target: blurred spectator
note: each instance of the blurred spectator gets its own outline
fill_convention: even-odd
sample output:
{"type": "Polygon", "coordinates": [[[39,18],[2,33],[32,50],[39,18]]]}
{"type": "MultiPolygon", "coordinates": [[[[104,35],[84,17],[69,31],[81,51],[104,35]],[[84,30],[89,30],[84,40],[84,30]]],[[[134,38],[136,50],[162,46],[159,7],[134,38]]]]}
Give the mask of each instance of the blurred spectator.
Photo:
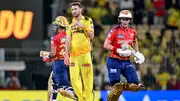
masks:
{"type": "Polygon", "coordinates": [[[102,70],[101,70],[103,82],[108,83],[109,81],[108,72],[108,68],[107,70],[106,63],[103,68],[102,66],[102,70]]]}
{"type": "Polygon", "coordinates": [[[161,88],[159,89],[166,90],[167,88],[167,82],[169,81],[170,77],[170,75],[163,66],[159,69],[159,72],[156,78],[157,80],[158,86],[159,84],[161,88]]]}
{"type": "MultiPolygon", "coordinates": [[[[165,9],[168,10],[171,6],[172,8],[173,2],[173,0],[165,0],[165,9]]],[[[179,1],[180,0],[178,0],[178,1],[179,1]]]]}
{"type": "Polygon", "coordinates": [[[169,51],[174,57],[176,54],[176,47],[177,49],[176,44],[176,40],[175,33],[172,33],[171,38],[170,40],[172,41],[170,41],[168,47],[169,45],[169,51]]]}
{"type": "Polygon", "coordinates": [[[143,76],[142,81],[143,81],[145,86],[147,87],[147,90],[151,90],[155,88],[156,83],[156,79],[153,73],[152,74],[152,69],[153,68],[149,67],[147,69],[147,74],[143,76]]]}
{"type": "Polygon", "coordinates": [[[100,35],[103,30],[101,23],[98,21],[95,20],[93,21],[94,25],[94,29],[96,29],[95,32],[94,32],[96,37],[99,38],[100,35]]]}
{"type": "Polygon", "coordinates": [[[20,89],[21,87],[21,83],[20,85],[19,78],[17,76],[17,72],[13,71],[15,72],[11,71],[9,72],[7,72],[7,76],[5,80],[5,85],[4,83],[5,88],[12,89],[20,89]]]}
{"type": "Polygon", "coordinates": [[[169,29],[174,30],[178,29],[179,25],[178,27],[178,22],[180,18],[179,10],[176,5],[174,5],[170,8],[169,9],[167,12],[167,20],[166,24],[167,24],[166,28],[169,29]]]}
{"type": "Polygon", "coordinates": [[[153,4],[153,0],[144,0],[144,3],[147,13],[148,25],[153,25],[154,17],[153,4]]]}
{"type": "Polygon", "coordinates": [[[98,2],[96,1],[95,1],[93,6],[94,7],[90,8],[89,13],[91,18],[92,17],[93,20],[101,22],[100,21],[100,20],[102,17],[103,16],[107,13],[107,10],[104,8],[99,6],[98,2]]]}
{"type": "Polygon", "coordinates": [[[165,59],[164,57],[163,65],[164,69],[169,73],[172,75],[175,73],[174,66],[172,65],[170,57],[166,57],[165,59]],[[165,61],[166,61],[166,62],[165,63],[165,61]]]}
{"type": "Polygon", "coordinates": [[[105,5],[107,0],[97,0],[100,6],[104,6],[105,5]]]}
{"type": "Polygon", "coordinates": [[[116,20],[117,16],[116,18],[113,14],[112,16],[112,12],[109,8],[108,10],[108,13],[104,16],[102,17],[102,21],[101,19],[103,25],[111,25],[116,24],[116,20]]]}
{"type": "Polygon", "coordinates": [[[134,5],[133,0],[120,0],[120,10],[126,10],[124,9],[129,10],[131,10],[132,11],[134,7],[134,5]]]}
{"type": "Polygon", "coordinates": [[[102,82],[102,78],[100,70],[97,68],[95,68],[94,71],[94,85],[95,85],[94,89],[96,90],[100,90],[101,88],[102,82]]]}
{"type": "Polygon", "coordinates": [[[170,79],[167,84],[167,90],[180,90],[180,78],[178,81],[177,78],[174,74],[170,79]]]}
{"type": "Polygon", "coordinates": [[[143,24],[144,8],[144,0],[134,0],[134,10],[133,8],[134,16],[133,17],[134,21],[133,19],[134,23],[135,24],[140,25],[138,24],[143,24]]]}
{"type": "Polygon", "coordinates": [[[159,53],[161,52],[157,50],[159,49],[156,49],[152,57],[152,62],[156,64],[161,64],[163,60],[162,57],[163,56],[159,53]]]}
{"type": "MultiPolygon", "coordinates": [[[[180,9],[180,0],[175,0],[175,3],[173,4],[176,4],[177,8],[180,9]]],[[[171,1],[172,0],[170,0],[170,1],[171,1]]]]}
{"type": "Polygon", "coordinates": [[[163,0],[154,0],[153,5],[155,10],[154,21],[154,25],[160,27],[158,26],[162,26],[164,21],[165,9],[165,1],[163,0]]]}
{"type": "Polygon", "coordinates": [[[104,25],[111,25],[116,24],[116,21],[117,17],[113,15],[112,8],[111,10],[110,5],[108,1],[105,6],[105,8],[107,12],[102,18],[101,23],[104,25]]]}
{"type": "Polygon", "coordinates": [[[111,84],[107,82],[103,83],[103,84],[101,89],[104,90],[110,90],[111,88],[111,84]]]}

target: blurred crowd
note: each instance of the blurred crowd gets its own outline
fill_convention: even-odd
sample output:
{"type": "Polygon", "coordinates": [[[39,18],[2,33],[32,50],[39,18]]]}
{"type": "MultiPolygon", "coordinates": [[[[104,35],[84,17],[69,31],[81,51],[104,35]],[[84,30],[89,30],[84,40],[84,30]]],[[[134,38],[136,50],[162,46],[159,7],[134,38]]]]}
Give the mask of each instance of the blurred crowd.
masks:
{"type": "MultiPolygon", "coordinates": [[[[145,55],[146,59],[145,63],[141,65],[135,64],[138,75],[141,82],[146,86],[148,90],[156,89],[157,90],[180,89],[180,29],[180,0],[86,0],[82,0],[83,6],[84,4],[83,11],[83,15],[88,16],[92,18],[95,26],[95,37],[93,41],[93,51],[94,77],[94,87],[96,90],[105,89],[109,89],[110,86],[105,62],[108,55],[108,53],[103,47],[103,43],[105,39],[106,35],[110,30],[113,27],[117,24],[117,18],[120,10],[126,9],[130,10],[133,14],[133,23],[130,25],[135,28],[136,28],[138,36],[139,45],[140,51],[145,55]]],[[[70,22],[72,17],[70,9],[66,8],[62,12],[58,12],[58,15],[63,15],[68,17],[70,22]]],[[[122,75],[122,81],[125,81],[124,77],[122,75]]]]}
{"type": "MultiPolygon", "coordinates": [[[[94,69],[94,90],[106,90],[110,88],[106,66],[106,59],[108,55],[108,51],[103,48],[103,44],[105,40],[106,35],[110,30],[112,28],[118,23],[118,17],[120,10],[126,9],[130,10],[133,14],[133,21],[131,25],[133,27],[137,30],[138,39],[140,52],[142,52],[146,59],[145,63],[140,65],[134,64],[135,65],[140,82],[146,86],[148,90],[171,90],[180,89],[180,0],[81,0],[83,7],[83,15],[91,17],[93,19],[95,31],[95,37],[93,41],[93,50],[92,50],[94,69]]],[[[15,87],[17,89],[22,88],[18,78],[17,74],[13,72],[8,72],[5,78],[5,83],[2,88],[11,88],[15,87]]],[[[70,9],[66,5],[63,10],[59,11],[57,8],[57,12],[56,10],[57,15],[63,15],[67,17],[71,22],[72,17],[70,9]]],[[[50,38],[43,42],[49,49],[50,38]]],[[[42,87],[42,82],[45,86],[46,80],[43,80],[39,86],[42,87]]],[[[123,82],[127,80],[121,75],[121,79],[123,82]]],[[[37,61],[30,64],[31,69],[37,61]]],[[[43,79],[40,75],[39,80],[36,75],[37,82],[38,81],[43,79]]],[[[31,87],[34,89],[38,89],[37,84],[36,87],[31,87]]],[[[42,66],[41,65],[37,71],[38,73],[42,66]]],[[[133,57],[131,59],[134,63],[133,57]]],[[[68,2],[69,0],[65,1],[68,2]]]]}

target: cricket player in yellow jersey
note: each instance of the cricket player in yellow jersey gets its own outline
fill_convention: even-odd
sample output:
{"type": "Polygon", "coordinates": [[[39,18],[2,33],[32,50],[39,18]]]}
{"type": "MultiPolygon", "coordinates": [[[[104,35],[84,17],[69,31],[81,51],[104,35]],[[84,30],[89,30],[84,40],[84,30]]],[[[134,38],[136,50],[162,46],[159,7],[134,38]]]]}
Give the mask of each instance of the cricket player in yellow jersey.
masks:
{"type": "Polygon", "coordinates": [[[93,93],[93,67],[91,57],[91,52],[90,54],[91,48],[91,40],[93,39],[94,35],[94,26],[91,18],[81,15],[82,9],[80,2],[74,2],[72,3],[71,4],[71,8],[73,17],[72,22],[67,28],[67,30],[66,35],[67,33],[65,48],[65,59],[64,61],[66,65],[69,65],[70,73],[70,77],[72,85],[73,88],[78,98],[78,101],[93,101],[94,98],[93,93]]]}

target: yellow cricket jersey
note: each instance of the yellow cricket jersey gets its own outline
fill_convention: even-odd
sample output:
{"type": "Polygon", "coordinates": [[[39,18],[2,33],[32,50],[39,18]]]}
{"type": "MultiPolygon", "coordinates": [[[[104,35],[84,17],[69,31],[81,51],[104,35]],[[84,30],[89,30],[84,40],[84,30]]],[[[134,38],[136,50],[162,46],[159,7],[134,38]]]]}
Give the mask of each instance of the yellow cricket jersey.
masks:
{"type": "Polygon", "coordinates": [[[170,8],[169,11],[169,15],[167,20],[167,24],[170,26],[177,27],[178,25],[178,20],[180,17],[179,11],[174,8],[170,8]]]}
{"type": "MultiPolygon", "coordinates": [[[[84,54],[91,51],[91,44],[90,39],[86,34],[87,32],[83,29],[76,26],[74,26],[74,25],[76,21],[75,17],[74,19],[73,17],[72,23],[67,27],[66,34],[72,35],[71,36],[71,44],[70,55],[73,56],[77,56],[81,54],[84,54]]],[[[95,32],[94,31],[94,26],[91,18],[84,16],[83,15],[80,21],[80,23],[85,25],[86,30],[91,31],[95,32]]]]}

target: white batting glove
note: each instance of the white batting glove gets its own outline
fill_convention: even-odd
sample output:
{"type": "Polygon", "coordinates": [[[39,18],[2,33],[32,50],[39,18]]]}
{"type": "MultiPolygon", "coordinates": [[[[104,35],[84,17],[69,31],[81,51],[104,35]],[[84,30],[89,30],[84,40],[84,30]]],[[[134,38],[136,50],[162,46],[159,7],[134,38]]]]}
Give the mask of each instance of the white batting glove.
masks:
{"type": "Polygon", "coordinates": [[[134,59],[135,63],[141,64],[144,63],[145,59],[144,55],[142,53],[138,52],[137,52],[133,55],[135,55],[134,59]]]}
{"type": "Polygon", "coordinates": [[[126,57],[130,56],[132,52],[130,51],[132,50],[124,50],[119,48],[118,47],[117,52],[121,57],[126,57]]]}

